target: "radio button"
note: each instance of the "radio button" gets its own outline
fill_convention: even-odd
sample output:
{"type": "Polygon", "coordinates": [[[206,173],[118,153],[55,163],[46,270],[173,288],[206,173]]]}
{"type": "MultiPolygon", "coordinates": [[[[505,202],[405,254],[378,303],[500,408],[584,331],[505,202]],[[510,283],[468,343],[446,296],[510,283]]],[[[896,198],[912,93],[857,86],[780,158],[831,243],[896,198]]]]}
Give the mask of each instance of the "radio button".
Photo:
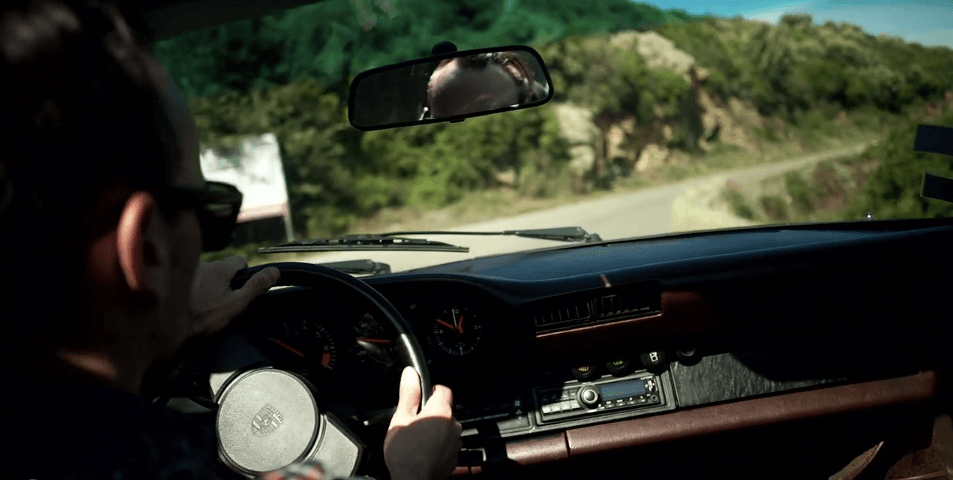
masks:
{"type": "Polygon", "coordinates": [[[572,400],[570,400],[571,408],[574,409],[578,409],[581,407],[578,401],[574,399],[572,400]]]}
{"type": "Polygon", "coordinates": [[[631,405],[636,405],[637,403],[634,399],[630,399],[626,401],[626,405],[633,406],[631,405]]]}
{"type": "Polygon", "coordinates": [[[561,412],[561,404],[557,402],[550,405],[549,406],[551,407],[552,411],[552,413],[557,413],[561,412]]]}
{"type": "Polygon", "coordinates": [[[570,401],[567,400],[560,403],[561,409],[563,411],[570,411],[572,408],[570,401]]]}
{"type": "Polygon", "coordinates": [[[559,400],[564,401],[569,400],[570,398],[570,392],[566,390],[565,390],[561,392],[561,393],[559,400]]]}

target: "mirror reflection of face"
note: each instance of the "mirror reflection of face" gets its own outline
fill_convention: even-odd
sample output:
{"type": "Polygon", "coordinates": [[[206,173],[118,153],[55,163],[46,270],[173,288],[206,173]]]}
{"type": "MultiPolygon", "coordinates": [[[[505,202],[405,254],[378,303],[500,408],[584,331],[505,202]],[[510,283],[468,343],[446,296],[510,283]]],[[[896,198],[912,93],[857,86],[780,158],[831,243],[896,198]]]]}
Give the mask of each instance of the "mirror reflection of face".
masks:
{"type": "Polygon", "coordinates": [[[466,67],[461,57],[441,62],[432,74],[428,85],[430,112],[433,118],[439,118],[478,112],[482,112],[519,104],[520,89],[510,72],[502,65],[490,63],[481,68],[466,67]]]}

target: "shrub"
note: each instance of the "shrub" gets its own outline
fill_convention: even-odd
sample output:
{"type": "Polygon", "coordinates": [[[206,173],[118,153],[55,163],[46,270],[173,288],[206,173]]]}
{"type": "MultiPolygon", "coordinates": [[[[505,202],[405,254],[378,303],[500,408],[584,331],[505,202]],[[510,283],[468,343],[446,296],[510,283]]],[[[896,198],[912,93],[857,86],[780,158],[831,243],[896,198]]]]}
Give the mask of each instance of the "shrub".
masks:
{"type": "Polygon", "coordinates": [[[783,198],[775,195],[764,195],[759,198],[759,202],[763,211],[770,220],[779,221],[786,221],[789,217],[788,207],[783,198]]]}
{"type": "Polygon", "coordinates": [[[724,191],[723,197],[726,201],[732,213],[739,217],[750,220],[754,220],[755,216],[754,210],[748,205],[743,195],[735,189],[727,188],[724,191]]]}
{"type": "Polygon", "coordinates": [[[810,186],[800,173],[796,172],[789,172],[784,175],[784,180],[786,189],[793,201],[794,206],[800,211],[808,214],[814,210],[814,205],[812,191],[810,186]]]}

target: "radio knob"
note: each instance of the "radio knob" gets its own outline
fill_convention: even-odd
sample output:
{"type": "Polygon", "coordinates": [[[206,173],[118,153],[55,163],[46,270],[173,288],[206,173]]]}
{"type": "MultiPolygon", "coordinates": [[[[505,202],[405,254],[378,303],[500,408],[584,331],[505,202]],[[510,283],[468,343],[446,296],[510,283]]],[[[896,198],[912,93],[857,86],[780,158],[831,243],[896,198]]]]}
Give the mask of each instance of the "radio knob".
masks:
{"type": "Polygon", "coordinates": [[[599,398],[599,394],[594,388],[590,386],[586,386],[581,389],[579,393],[579,401],[584,405],[589,408],[595,408],[598,404],[599,398]]]}

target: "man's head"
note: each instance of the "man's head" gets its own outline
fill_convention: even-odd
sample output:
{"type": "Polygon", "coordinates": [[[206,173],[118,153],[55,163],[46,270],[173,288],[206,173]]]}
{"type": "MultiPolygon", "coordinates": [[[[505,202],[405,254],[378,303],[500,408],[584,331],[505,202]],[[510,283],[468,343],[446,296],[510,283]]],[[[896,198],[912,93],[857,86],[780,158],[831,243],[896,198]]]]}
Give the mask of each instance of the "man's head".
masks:
{"type": "Polygon", "coordinates": [[[188,116],[184,99],[163,68],[139,42],[117,7],[87,7],[84,2],[34,0],[3,7],[0,18],[0,135],[6,136],[0,158],[0,262],[5,268],[0,280],[4,310],[20,345],[39,350],[109,347],[121,343],[146,355],[163,356],[172,353],[185,336],[192,280],[201,254],[201,235],[196,213],[177,199],[174,188],[203,186],[194,126],[188,116]]]}
{"type": "Polygon", "coordinates": [[[507,52],[479,54],[445,60],[440,63],[431,75],[428,86],[428,105],[431,118],[442,118],[457,115],[486,111],[540,100],[539,86],[535,79],[535,73],[518,54],[507,52]]]}

